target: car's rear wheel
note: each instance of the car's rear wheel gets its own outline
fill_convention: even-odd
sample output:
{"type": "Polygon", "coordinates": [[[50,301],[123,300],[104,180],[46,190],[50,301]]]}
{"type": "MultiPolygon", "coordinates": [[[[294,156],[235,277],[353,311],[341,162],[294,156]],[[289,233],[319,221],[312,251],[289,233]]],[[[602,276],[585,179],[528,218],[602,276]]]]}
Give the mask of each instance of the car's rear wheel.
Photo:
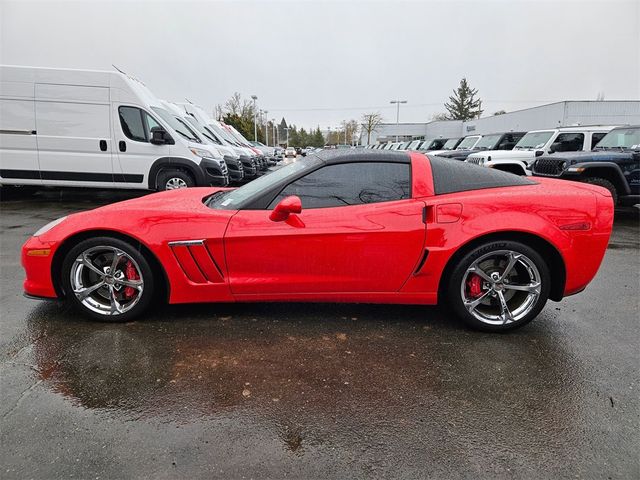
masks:
{"type": "Polygon", "coordinates": [[[71,249],[64,258],[61,271],[61,280],[67,301],[75,307],[94,319],[115,322],[131,320],[148,308],[153,297],[154,287],[154,280],[151,267],[143,254],[130,244],[117,238],[99,237],[82,241],[71,249]]]}
{"type": "Polygon", "coordinates": [[[176,189],[187,188],[195,186],[195,183],[190,174],[181,170],[170,169],[161,171],[158,176],[157,187],[159,191],[163,191],[176,189]]]}
{"type": "Polygon", "coordinates": [[[460,259],[454,268],[448,284],[448,296],[450,304],[459,317],[469,326],[479,330],[495,332],[509,330],[523,326],[537,316],[544,306],[548,298],[550,290],[550,275],[548,266],[537,251],[519,242],[511,241],[492,241],[475,248],[460,259]]]}

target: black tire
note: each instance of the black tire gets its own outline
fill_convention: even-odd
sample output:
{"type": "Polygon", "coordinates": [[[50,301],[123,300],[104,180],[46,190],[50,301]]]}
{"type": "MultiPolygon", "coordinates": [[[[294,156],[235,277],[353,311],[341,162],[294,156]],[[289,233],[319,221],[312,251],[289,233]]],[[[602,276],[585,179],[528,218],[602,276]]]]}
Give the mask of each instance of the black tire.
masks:
{"type": "Polygon", "coordinates": [[[65,294],[65,300],[75,309],[95,320],[106,322],[124,322],[129,321],[138,316],[148,309],[155,295],[155,283],[152,268],[143,254],[134,246],[122,240],[111,237],[97,237],[82,241],[69,250],[63,261],[61,271],[60,283],[65,294]],[[135,261],[140,270],[139,274],[143,284],[143,289],[136,303],[128,310],[121,313],[109,315],[95,312],[82,303],[73,293],[71,282],[71,271],[76,259],[81,253],[93,248],[102,246],[116,248],[124,252],[135,261]]]}
{"type": "Polygon", "coordinates": [[[599,186],[607,189],[611,194],[613,201],[614,206],[616,206],[618,202],[618,194],[615,186],[613,183],[606,179],[598,177],[585,177],[580,181],[586,183],[599,186]]]}
{"type": "MultiPolygon", "coordinates": [[[[548,266],[540,254],[532,248],[522,243],[508,240],[497,240],[482,244],[462,256],[453,267],[446,286],[446,296],[450,306],[458,317],[468,326],[474,329],[487,332],[501,332],[515,329],[524,326],[536,317],[545,305],[550,293],[551,280],[548,266]],[[474,262],[488,254],[499,251],[511,251],[523,255],[534,264],[538,271],[540,280],[540,289],[537,299],[526,315],[512,322],[498,325],[487,323],[477,318],[465,307],[461,292],[463,279],[474,262]]],[[[517,291],[514,295],[521,293],[517,291]]],[[[488,297],[488,301],[493,301],[488,297]]]]}
{"type": "Polygon", "coordinates": [[[177,188],[189,188],[195,186],[195,182],[191,175],[185,171],[174,169],[165,169],[158,173],[157,180],[157,191],[164,191],[172,189],[169,187],[170,183],[179,184],[183,183],[185,187],[174,187],[177,188]]]}

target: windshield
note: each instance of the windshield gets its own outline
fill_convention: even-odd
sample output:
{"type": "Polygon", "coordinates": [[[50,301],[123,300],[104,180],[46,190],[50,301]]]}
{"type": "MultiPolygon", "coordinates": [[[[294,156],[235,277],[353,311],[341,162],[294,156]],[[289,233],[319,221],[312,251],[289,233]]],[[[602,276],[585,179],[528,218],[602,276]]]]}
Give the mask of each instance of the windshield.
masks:
{"type": "Polygon", "coordinates": [[[151,107],[153,111],[157,114],[174,130],[179,134],[185,138],[191,141],[198,143],[202,143],[195,133],[189,128],[185,122],[179,119],[167,111],[159,107],[151,107]]]}
{"type": "Polygon", "coordinates": [[[490,149],[494,147],[500,139],[502,135],[500,134],[496,134],[494,135],[487,135],[483,136],[480,140],[474,147],[474,149],[490,149]]]}
{"type": "Polygon", "coordinates": [[[189,123],[203,136],[212,143],[217,144],[222,144],[207,128],[203,126],[194,118],[190,116],[185,116],[185,120],[189,123]]]}
{"type": "Polygon", "coordinates": [[[596,146],[596,148],[615,148],[636,149],[640,149],[640,128],[621,128],[619,129],[614,129],[605,135],[596,146]]]}
{"type": "Polygon", "coordinates": [[[316,157],[307,157],[282,167],[247,184],[237,189],[218,193],[208,198],[205,204],[210,208],[230,210],[237,209],[244,201],[269,188],[273,185],[307,168],[321,163],[322,161],[316,157]]]}
{"type": "Polygon", "coordinates": [[[470,136],[472,137],[467,137],[458,145],[457,150],[461,150],[468,149],[472,148],[478,140],[479,136],[470,136]]]}
{"type": "Polygon", "coordinates": [[[238,144],[233,137],[230,136],[228,132],[225,131],[215,123],[212,123],[208,126],[223,139],[228,143],[232,145],[238,146],[238,144]]]}
{"type": "Polygon", "coordinates": [[[443,146],[442,149],[445,150],[453,150],[456,146],[459,140],[459,138],[452,138],[448,140],[447,140],[443,146]]]}
{"type": "Polygon", "coordinates": [[[553,131],[540,131],[538,132],[530,132],[523,136],[520,140],[515,146],[514,149],[536,149],[543,148],[548,141],[554,133],[553,131]]]}

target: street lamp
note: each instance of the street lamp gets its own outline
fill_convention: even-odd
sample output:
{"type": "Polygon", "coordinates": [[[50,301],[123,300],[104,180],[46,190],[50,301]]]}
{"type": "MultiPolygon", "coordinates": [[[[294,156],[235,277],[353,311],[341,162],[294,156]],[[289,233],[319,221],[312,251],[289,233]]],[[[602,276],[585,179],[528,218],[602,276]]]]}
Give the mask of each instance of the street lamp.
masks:
{"type": "Polygon", "coordinates": [[[396,104],[397,106],[396,130],[395,141],[398,142],[399,119],[399,112],[400,104],[405,104],[408,102],[405,100],[393,100],[389,102],[392,104],[396,104]]]}
{"type": "Polygon", "coordinates": [[[286,135],[286,146],[288,149],[289,145],[289,132],[290,128],[289,127],[285,127],[286,135]]]}
{"type": "Polygon", "coordinates": [[[276,134],[277,136],[277,127],[275,122],[275,118],[272,119],[273,131],[273,139],[274,147],[279,145],[277,144],[279,143],[276,134]]]}
{"type": "Polygon", "coordinates": [[[258,98],[256,95],[251,95],[252,100],[253,98],[254,122],[254,141],[258,142],[257,141],[257,111],[256,102],[258,98]]]}
{"type": "Polygon", "coordinates": [[[264,116],[264,120],[265,124],[264,128],[265,132],[265,138],[266,146],[268,146],[268,115],[267,117],[268,111],[264,110],[263,112],[264,116]]]}

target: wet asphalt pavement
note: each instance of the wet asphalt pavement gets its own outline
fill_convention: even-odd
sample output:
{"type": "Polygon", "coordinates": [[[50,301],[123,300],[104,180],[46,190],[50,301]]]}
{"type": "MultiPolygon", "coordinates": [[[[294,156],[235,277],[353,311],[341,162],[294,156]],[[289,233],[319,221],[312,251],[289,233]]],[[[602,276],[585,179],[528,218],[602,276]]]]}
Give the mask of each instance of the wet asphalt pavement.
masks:
{"type": "Polygon", "coordinates": [[[640,269],[638,216],[635,210],[618,213],[612,242],[597,278],[584,293],[547,306],[537,320],[521,330],[503,335],[474,333],[461,327],[445,310],[433,307],[307,304],[274,304],[167,306],[141,321],[124,324],[91,323],[56,303],[32,301],[23,297],[19,247],[39,226],[67,213],[123,198],[129,194],[55,191],[0,202],[0,400],[0,478],[365,478],[636,478],[640,477],[639,312],[640,269]]]}

